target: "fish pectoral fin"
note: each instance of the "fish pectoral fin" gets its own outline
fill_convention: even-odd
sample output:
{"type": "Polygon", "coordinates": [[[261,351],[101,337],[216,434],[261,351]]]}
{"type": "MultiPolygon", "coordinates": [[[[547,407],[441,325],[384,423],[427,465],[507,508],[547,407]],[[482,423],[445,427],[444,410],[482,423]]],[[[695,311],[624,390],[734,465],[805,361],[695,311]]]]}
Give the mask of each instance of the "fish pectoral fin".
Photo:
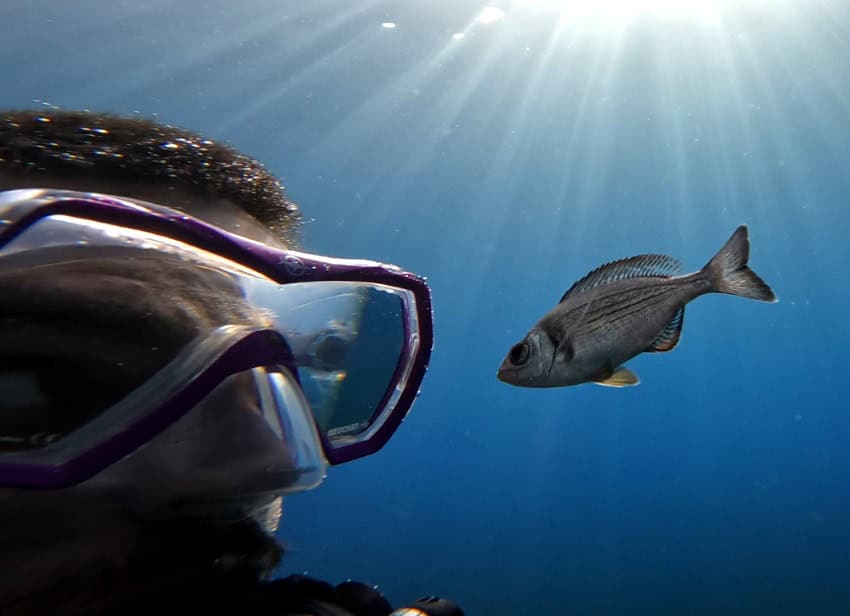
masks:
{"type": "Polygon", "coordinates": [[[596,379],[593,382],[603,386],[616,387],[634,386],[639,384],[640,380],[634,372],[625,366],[621,366],[614,370],[609,376],[596,379]]]}
{"type": "Polygon", "coordinates": [[[682,331],[684,315],[684,305],[674,316],[651,346],[645,352],[666,352],[675,348],[679,341],[682,331]]]}

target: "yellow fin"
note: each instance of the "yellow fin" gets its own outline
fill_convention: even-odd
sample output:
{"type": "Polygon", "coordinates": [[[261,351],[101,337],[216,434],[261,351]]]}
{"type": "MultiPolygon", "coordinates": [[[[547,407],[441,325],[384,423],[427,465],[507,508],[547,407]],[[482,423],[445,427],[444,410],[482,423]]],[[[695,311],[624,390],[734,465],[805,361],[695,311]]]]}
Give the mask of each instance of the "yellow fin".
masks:
{"type": "Polygon", "coordinates": [[[622,387],[638,385],[640,381],[636,373],[624,366],[620,366],[608,377],[603,380],[596,380],[595,382],[600,385],[614,387],[622,387]]]}

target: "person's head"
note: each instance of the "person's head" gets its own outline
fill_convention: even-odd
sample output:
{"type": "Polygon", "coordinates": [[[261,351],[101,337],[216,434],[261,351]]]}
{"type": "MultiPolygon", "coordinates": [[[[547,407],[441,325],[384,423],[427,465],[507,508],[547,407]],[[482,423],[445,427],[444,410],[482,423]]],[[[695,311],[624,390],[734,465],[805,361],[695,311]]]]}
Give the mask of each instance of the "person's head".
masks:
{"type": "MultiPolygon", "coordinates": [[[[69,557],[87,559],[114,555],[114,534],[138,534],[127,520],[156,520],[156,525],[190,517],[214,525],[264,517],[272,528],[279,512],[279,494],[312,487],[322,480],[325,466],[372,453],[385,444],[414,399],[431,350],[430,302],[422,280],[381,264],[324,259],[286,249],[297,245],[300,214],[277,180],[256,161],[189,132],[141,119],[78,112],[0,112],[0,519],[9,538],[31,524],[42,528],[47,520],[69,557]],[[84,543],[80,537],[96,528],[95,539],[84,543]]],[[[38,571],[63,567],[49,549],[38,571]]],[[[30,550],[38,536],[6,554],[30,550]]],[[[260,568],[275,561],[264,555],[260,568]]]]}
{"type": "MultiPolygon", "coordinates": [[[[0,438],[10,447],[33,436],[64,433],[103,410],[137,387],[203,331],[225,324],[262,325],[262,318],[240,299],[240,291],[221,275],[186,262],[182,256],[147,250],[101,246],[78,246],[73,257],[55,258],[58,248],[26,251],[0,259],[0,378],[1,406],[7,419],[0,438]]],[[[81,112],[20,111],[0,113],[0,191],[37,188],[117,195],[165,205],[227,230],[268,243],[290,246],[297,242],[300,212],[279,183],[260,163],[231,149],[184,130],[142,119],[81,112]]],[[[253,459],[246,450],[256,446],[237,424],[255,418],[255,413],[233,411],[240,406],[223,398],[239,394],[239,388],[223,386],[206,412],[188,414],[185,422],[204,422],[193,440],[178,433],[179,443],[144,450],[124,463],[133,480],[112,470],[85,484],[127,491],[126,497],[153,513],[166,501],[177,501],[205,491],[202,474],[253,459]]],[[[80,488],[68,490],[77,500],[80,488]]]]}

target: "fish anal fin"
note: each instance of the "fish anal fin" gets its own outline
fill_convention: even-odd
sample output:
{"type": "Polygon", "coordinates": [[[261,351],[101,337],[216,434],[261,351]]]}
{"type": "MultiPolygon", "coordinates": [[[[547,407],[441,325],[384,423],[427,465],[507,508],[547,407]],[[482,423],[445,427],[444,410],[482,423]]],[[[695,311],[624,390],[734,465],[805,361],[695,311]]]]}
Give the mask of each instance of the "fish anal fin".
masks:
{"type": "Polygon", "coordinates": [[[612,387],[621,387],[634,386],[638,385],[640,381],[636,373],[624,366],[620,366],[615,370],[608,377],[601,377],[592,381],[600,385],[612,387]]]}
{"type": "Polygon", "coordinates": [[[667,325],[650,347],[646,349],[646,352],[666,352],[675,348],[679,342],[683,326],[684,314],[684,306],[676,312],[673,318],[667,325]]]}

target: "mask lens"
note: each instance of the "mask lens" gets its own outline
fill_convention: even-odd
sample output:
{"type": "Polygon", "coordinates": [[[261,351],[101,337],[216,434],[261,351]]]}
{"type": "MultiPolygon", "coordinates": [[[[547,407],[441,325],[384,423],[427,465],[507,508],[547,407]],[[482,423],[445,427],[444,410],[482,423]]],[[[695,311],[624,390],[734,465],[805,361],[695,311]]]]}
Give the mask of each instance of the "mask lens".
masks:
{"type": "Polygon", "coordinates": [[[410,298],[407,291],[381,285],[352,282],[292,283],[266,290],[252,297],[255,303],[274,309],[278,327],[292,350],[303,390],[311,406],[317,425],[331,443],[347,442],[367,432],[394,403],[395,392],[403,380],[405,372],[407,333],[413,329],[408,321],[410,298]]]}
{"type": "Polygon", "coordinates": [[[58,216],[40,220],[0,251],[0,385],[0,451],[36,450],[83,426],[148,381],[196,339],[218,326],[231,323],[262,326],[263,320],[245,303],[237,276],[219,267],[207,266],[189,258],[194,254],[152,236],[58,216]]]}

